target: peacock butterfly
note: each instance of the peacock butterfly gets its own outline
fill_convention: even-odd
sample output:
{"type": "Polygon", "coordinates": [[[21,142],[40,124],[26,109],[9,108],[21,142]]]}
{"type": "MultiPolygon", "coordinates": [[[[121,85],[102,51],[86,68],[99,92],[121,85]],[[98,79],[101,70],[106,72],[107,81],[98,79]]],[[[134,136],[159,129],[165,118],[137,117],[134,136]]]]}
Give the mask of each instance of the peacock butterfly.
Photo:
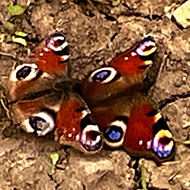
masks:
{"type": "Polygon", "coordinates": [[[144,92],[144,80],[146,76],[148,67],[153,64],[153,55],[157,48],[156,43],[152,37],[147,37],[142,40],[136,45],[128,50],[118,55],[110,62],[109,66],[103,67],[94,71],[83,81],[75,81],[69,78],[68,74],[69,60],[68,44],[64,35],[60,32],[55,32],[46,39],[37,49],[35,53],[35,61],[16,65],[10,75],[7,87],[7,92],[14,118],[16,122],[20,123],[22,128],[29,133],[34,133],[39,136],[43,136],[54,130],[55,139],[62,144],[72,146],[86,153],[94,153],[100,150],[103,145],[113,149],[122,147],[133,157],[145,157],[154,160],[157,164],[170,159],[174,156],[175,144],[172,135],[166,122],[159,111],[155,110],[153,105],[144,92]]]}

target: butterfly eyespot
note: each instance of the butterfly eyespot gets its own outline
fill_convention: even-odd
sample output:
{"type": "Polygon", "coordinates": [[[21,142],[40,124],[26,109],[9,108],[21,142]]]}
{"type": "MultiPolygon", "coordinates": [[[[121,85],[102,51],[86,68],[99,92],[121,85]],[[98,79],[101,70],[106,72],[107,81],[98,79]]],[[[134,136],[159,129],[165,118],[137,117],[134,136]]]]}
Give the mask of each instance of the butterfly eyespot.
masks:
{"type": "Polygon", "coordinates": [[[118,74],[115,69],[114,69],[110,67],[106,67],[99,69],[95,71],[92,73],[90,78],[91,82],[100,83],[108,83],[112,81],[117,78],[118,74]]]}
{"type": "Polygon", "coordinates": [[[82,131],[80,140],[83,147],[88,151],[96,151],[100,149],[102,144],[102,141],[99,129],[97,125],[93,124],[90,124],[86,126],[82,131]]]}
{"type": "Polygon", "coordinates": [[[162,159],[169,157],[172,155],[174,148],[174,141],[173,141],[171,132],[167,130],[163,129],[161,130],[157,133],[153,139],[152,146],[152,148],[156,155],[162,159]]]}
{"type": "Polygon", "coordinates": [[[118,147],[122,145],[124,141],[124,137],[127,129],[127,125],[122,121],[117,120],[113,122],[107,127],[105,127],[103,132],[104,134],[104,136],[106,140],[106,144],[109,146],[114,147],[118,147]]]}
{"type": "Polygon", "coordinates": [[[16,78],[19,80],[21,80],[25,78],[29,75],[31,71],[31,67],[27,66],[25,66],[21,68],[16,74],[16,78]]]}
{"type": "Polygon", "coordinates": [[[34,64],[22,64],[24,65],[20,65],[16,67],[14,71],[13,70],[10,76],[10,80],[15,82],[20,81],[27,81],[32,80],[38,77],[38,74],[39,76],[41,72],[40,71],[36,65],[34,64]]]}
{"type": "MultiPolygon", "coordinates": [[[[64,57],[65,58],[67,57],[65,56],[69,57],[68,41],[67,43],[66,39],[62,33],[58,32],[57,32],[53,34],[46,40],[46,47],[54,52],[59,55],[63,55],[64,57]]],[[[65,60],[67,59],[63,59],[65,60]]]]}
{"type": "Polygon", "coordinates": [[[45,112],[41,112],[37,114],[33,114],[33,115],[28,118],[30,119],[25,120],[23,123],[25,130],[29,133],[35,133],[39,136],[43,136],[50,132],[54,129],[55,125],[55,123],[53,117],[49,114],[45,112]]]}
{"type": "Polygon", "coordinates": [[[122,139],[123,135],[123,132],[121,128],[116,126],[112,126],[114,125],[107,127],[106,127],[104,131],[104,135],[106,139],[110,142],[118,142],[122,139]]]}
{"type": "Polygon", "coordinates": [[[157,49],[156,44],[150,37],[147,37],[146,39],[141,42],[143,43],[139,43],[141,44],[137,47],[136,51],[138,55],[143,56],[148,56],[154,53],[156,50],[157,49]]]}

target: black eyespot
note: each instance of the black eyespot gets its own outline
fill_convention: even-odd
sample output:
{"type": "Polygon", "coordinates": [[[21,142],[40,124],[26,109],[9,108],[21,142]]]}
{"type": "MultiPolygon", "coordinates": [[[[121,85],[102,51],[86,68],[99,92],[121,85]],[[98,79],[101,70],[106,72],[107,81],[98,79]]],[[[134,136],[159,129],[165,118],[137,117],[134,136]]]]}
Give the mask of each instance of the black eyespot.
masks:
{"type": "Polygon", "coordinates": [[[40,112],[37,114],[33,115],[29,117],[30,118],[23,123],[25,123],[25,127],[26,131],[30,132],[34,132],[35,133],[39,136],[43,136],[45,135],[54,129],[55,125],[54,119],[52,115],[48,113],[44,112],[40,112]]]}
{"type": "Polygon", "coordinates": [[[95,151],[99,150],[102,144],[101,138],[100,137],[100,133],[97,131],[87,131],[85,135],[86,136],[86,140],[83,144],[83,142],[81,142],[84,148],[88,151],[95,151]]]}
{"type": "Polygon", "coordinates": [[[33,116],[29,118],[29,123],[34,130],[37,131],[37,130],[41,131],[49,127],[49,123],[48,123],[42,118],[37,116],[33,116]]]}
{"type": "Polygon", "coordinates": [[[157,134],[161,129],[165,129],[168,130],[169,128],[164,118],[162,116],[153,126],[153,134],[157,134]]]}
{"type": "Polygon", "coordinates": [[[149,117],[154,116],[158,113],[157,110],[153,110],[146,115],[149,117]]]}
{"type": "MultiPolygon", "coordinates": [[[[99,128],[96,124],[89,124],[84,127],[83,127],[80,140],[83,147],[88,151],[96,151],[100,149],[102,145],[102,139],[100,133],[99,128]]],[[[83,124],[86,123],[92,122],[90,121],[88,122],[88,118],[89,117],[84,117],[87,118],[86,121],[87,122],[83,122],[83,124]]]]}
{"type": "Polygon", "coordinates": [[[118,79],[120,75],[118,74],[114,68],[108,67],[104,67],[106,68],[102,68],[95,71],[91,74],[91,78],[92,82],[101,83],[108,83],[112,81],[113,83],[113,81],[118,79]]]}
{"type": "Polygon", "coordinates": [[[19,70],[18,70],[16,74],[16,78],[19,80],[23,80],[24,79],[29,75],[31,71],[31,67],[29,66],[25,66],[23,67],[19,70]]]}
{"type": "MultiPolygon", "coordinates": [[[[56,52],[57,55],[64,55],[67,56],[65,55],[69,56],[69,46],[66,46],[65,48],[60,51],[56,52]]],[[[69,59],[69,58],[68,57],[68,59],[69,59]]]]}
{"type": "Polygon", "coordinates": [[[123,131],[122,128],[121,128],[117,126],[111,125],[113,126],[111,126],[104,128],[104,137],[110,142],[117,142],[121,141],[121,138],[122,140],[124,133],[123,135],[123,131]]]}
{"type": "Polygon", "coordinates": [[[25,63],[21,65],[19,65],[11,72],[10,77],[10,81],[15,81],[13,82],[21,81],[25,81],[34,80],[40,77],[43,73],[43,71],[39,70],[36,64],[33,63],[29,64],[25,63]]]}

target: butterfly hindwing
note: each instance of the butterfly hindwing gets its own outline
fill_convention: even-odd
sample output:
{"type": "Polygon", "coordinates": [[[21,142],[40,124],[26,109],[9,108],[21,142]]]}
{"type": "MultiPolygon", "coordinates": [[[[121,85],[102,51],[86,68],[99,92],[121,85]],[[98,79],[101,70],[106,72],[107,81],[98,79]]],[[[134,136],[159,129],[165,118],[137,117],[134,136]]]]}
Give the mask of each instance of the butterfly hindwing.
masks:
{"type": "Polygon", "coordinates": [[[94,123],[92,121],[90,117],[90,112],[88,108],[79,96],[69,93],[63,96],[63,93],[55,92],[50,93],[52,94],[47,94],[38,98],[27,100],[21,100],[11,105],[12,112],[15,119],[15,123],[20,123],[22,129],[29,133],[34,133],[38,136],[44,136],[50,132],[55,130],[55,139],[59,141],[60,144],[72,146],[86,153],[92,153],[96,152],[101,148],[102,142],[99,127],[94,123]]]}
{"type": "Polygon", "coordinates": [[[70,95],[70,96],[63,98],[59,112],[57,113],[56,124],[57,125],[55,133],[56,134],[56,138],[58,138],[60,143],[63,144],[71,145],[82,151],[88,153],[86,152],[92,153],[96,152],[101,148],[102,142],[100,132],[98,125],[93,122],[91,118],[91,113],[84,101],[77,95],[70,95]]]}
{"type": "Polygon", "coordinates": [[[99,124],[107,145],[109,147],[114,149],[123,147],[132,157],[144,157],[155,160],[159,165],[160,162],[168,160],[172,158],[175,148],[175,144],[168,126],[166,122],[159,112],[155,111],[151,103],[147,99],[143,93],[137,93],[132,96],[128,96],[123,97],[119,100],[113,100],[109,106],[103,107],[97,107],[92,109],[92,114],[97,122],[99,124]]]}
{"type": "Polygon", "coordinates": [[[39,136],[43,136],[55,129],[56,125],[56,114],[60,108],[60,95],[59,97],[57,93],[50,93],[52,94],[47,94],[43,96],[34,99],[22,100],[19,101],[11,104],[11,109],[14,117],[16,121],[16,123],[20,123],[21,126],[26,132],[31,133],[35,133],[39,136]]]}

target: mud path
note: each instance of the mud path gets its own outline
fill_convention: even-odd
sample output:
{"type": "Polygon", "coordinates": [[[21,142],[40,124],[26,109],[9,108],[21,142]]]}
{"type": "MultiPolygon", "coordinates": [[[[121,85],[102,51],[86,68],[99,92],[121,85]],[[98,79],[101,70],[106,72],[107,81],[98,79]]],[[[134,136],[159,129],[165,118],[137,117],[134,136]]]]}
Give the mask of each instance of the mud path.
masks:
{"type": "Polygon", "coordinates": [[[12,123],[3,86],[0,83],[0,190],[110,190],[130,190],[142,188],[140,179],[142,175],[140,167],[142,163],[145,174],[144,179],[148,188],[152,190],[160,189],[165,190],[190,190],[190,151],[188,144],[190,134],[190,30],[188,23],[190,17],[182,24],[185,13],[178,15],[173,15],[176,8],[180,8],[184,1],[176,0],[147,0],[143,1],[133,0],[103,0],[99,1],[85,0],[78,1],[56,0],[17,0],[17,4],[24,8],[24,13],[17,15],[11,15],[7,8],[12,0],[1,0],[0,5],[0,75],[1,83],[9,75],[11,68],[18,60],[22,60],[49,34],[56,30],[62,30],[66,36],[70,46],[71,60],[71,74],[73,78],[82,79],[95,69],[107,64],[117,53],[127,49],[146,34],[154,35],[158,45],[158,49],[154,64],[156,69],[160,65],[158,75],[152,68],[149,76],[150,80],[156,77],[156,81],[150,89],[149,94],[153,101],[162,107],[161,112],[167,120],[171,130],[177,142],[175,161],[157,167],[153,161],[144,160],[136,161],[131,159],[129,155],[121,150],[114,151],[104,150],[94,156],[86,156],[72,148],[60,146],[51,135],[43,138],[37,138],[33,135],[26,133],[12,123]],[[13,42],[13,36],[18,37],[16,31],[21,31],[27,34],[24,38],[27,46],[13,42]],[[60,156],[55,166],[53,165],[51,157],[53,153],[60,156]]]}

